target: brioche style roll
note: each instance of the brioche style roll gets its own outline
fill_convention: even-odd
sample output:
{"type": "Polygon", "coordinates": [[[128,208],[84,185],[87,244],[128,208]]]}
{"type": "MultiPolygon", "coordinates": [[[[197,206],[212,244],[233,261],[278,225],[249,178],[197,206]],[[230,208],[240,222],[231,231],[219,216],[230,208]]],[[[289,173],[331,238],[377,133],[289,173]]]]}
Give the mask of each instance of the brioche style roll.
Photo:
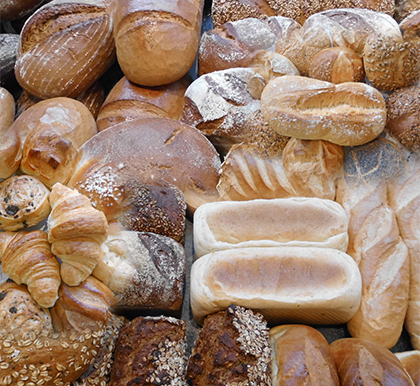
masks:
{"type": "Polygon", "coordinates": [[[194,216],[194,243],[195,253],[197,258],[209,253],[222,250],[250,247],[269,247],[288,246],[311,247],[334,248],[346,252],[348,241],[347,229],[348,221],[343,208],[338,204],[330,200],[315,198],[293,197],[294,198],[242,201],[228,201],[205,204],[198,208],[194,216]]]}
{"type": "Polygon", "coordinates": [[[194,320],[201,325],[207,315],[225,309],[231,304],[236,304],[261,313],[269,323],[276,324],[287,322],[310,324],[338,324],[347,322],[358,309],[361,297],[361,277],[357,265],[350,256],[339,250],[324,248],[298,247],[263,247],[234,249],[215,252],[202,257],[193,263],[191,273],[191,304],[194,320]]]}
{"type": "Polygon", "coordinates": [[[264,89],[261,96],[261,110],[270,127],[282,135],[304,139],[323,139],[344,146],[355,146],[364,144],[373,140],[382,132],[386,123],[386,111],[385,102],[380,92],[372,87],[362,83],[348,82],[335,85],[331,83],[299,76],[285,76],[271,80],[264,89]]]}

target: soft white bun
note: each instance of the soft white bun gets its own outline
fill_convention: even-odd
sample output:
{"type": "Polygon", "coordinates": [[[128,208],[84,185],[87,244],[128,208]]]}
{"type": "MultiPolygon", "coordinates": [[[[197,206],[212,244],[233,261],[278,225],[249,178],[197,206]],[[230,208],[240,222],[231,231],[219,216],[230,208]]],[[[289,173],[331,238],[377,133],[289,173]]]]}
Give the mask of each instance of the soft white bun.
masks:
{"type": "Polygon", "coordinates": [[[198,208],[194,215],[194,244],[195,254],[197,258],[209,253],[222,250],[249,247],[269,247],[288,246],[311,247],[334,248],[345,252],[348,245],[348,219],[344,210],[338,203],[325,199],[302,197],[266,200],[262,199],[247,201],[228,201],[205,204],[198,208]]]}
{"type": "Polygon", "coordinates": [[[207,315],[227,308],[231,303],[249,308],[261,313],[269,323],[338,324],[347,322],[359,308],[362,286],[360,272],[354,260],[344,252],[329,248],[289,247],[248,248],[220,251],[204,256],[193,263],[191,273],[191,307],[195,321],[201,324],[207,315]]]}

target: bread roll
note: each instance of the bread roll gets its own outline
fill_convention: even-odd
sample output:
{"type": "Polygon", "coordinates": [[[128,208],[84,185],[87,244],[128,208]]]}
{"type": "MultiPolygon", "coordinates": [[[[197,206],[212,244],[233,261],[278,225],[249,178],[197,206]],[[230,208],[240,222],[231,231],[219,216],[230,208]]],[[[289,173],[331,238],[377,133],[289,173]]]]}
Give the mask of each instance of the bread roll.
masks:
{"type": "Polygon", "coordinates": [[[144,0],[116,2],[114,20],[115,25],[114,34],[118,61],[126,77],[134,83],[145,86],[158,86],[175,82],[185,75],[193,64],[197,53],[200,37],[204,0],[184,0],[173,2],[161,0],[154,1],[144,0]]]}
{"type": "Polygon", "coordinates": [[[102,106],[97,120],[98,130],[102,131],[111,126],[118,123],[139,118],[156,117],[160,117],[176,119],[180,118],[184,104],[184,94],[190,82],[189,78],[186,76],[179,80],[168,85],[155,87],[142,87],[134,84],[124,77],[113,87],[102,106]]]}
{"type": "Polygon", "coordinates": [[[79,147],[86,141],[98,132],[91,112],[81,103],[71,98],[52,98],[38,103],[20,115],[11,127],[19,135],[22,145],[22,156],[20,167],[25,174],[33,175],[50,188],[57,182],[65,184],[73,173],[79,147]]]}
{"type": "Polygon", "coordinates": [[[323,139],[344,146],[354,146],[366,143],[377,137],[385,127],[386,119],[386,111],[384,99],[376,89],[365,84],[352,82],[335,85],[331,83],[297,76],[286,76],[272,79],[264,89],[261,96],[261,112],[271,128],[283,135],[304,139],[323,139]]]}
{"type": "Polygon", "coordinates": [[[171,119],[157,118],[150,118],[121,123],[99,133],[81,148],[78,165],[68,185],[87,195],[95,206],[106,200],[109,207],[122,205],[120,193],[121,184],[126,184],[134,180],[144,184],[165,183],[176,186],[184,193],[188,207],[193,212],[196,208],[204,203],[217,200],[217,194],[216,187],[220,165],[220,160],[215,149],[207,139],[197,130],[171,119]]]}
{"type": "Polygon", "coordinates": [[[228,249],[251,247],[270,247],[288,246],[334,248],[343,251],[347,249],[348,238],[347,231],[348,220],[342,207],[333,201],[314,198],[297,197],[293,198],[236,202],[227,201],[211,203],[201,206],[194,215],[194,249],[197,258],[212,252],[228,249]]]}
{"type": "Polygon", "coordinates": [[[400,362],[391,351],[376,343],[360,339],[352,338],[335,340],[330,346],[333,353],[342,386],[349,386],[354,385],[360,382],[364,385],[370,385],[379,384],[383,386],[392,386],[396,385],[403,386],[414,386],[414,384],[400,362]]]}
{"type": "Polygon", "coordinates": [[[278,386],[289,384],[299,386],[303,386],[309,383],[314,386],[340,386],[340,383],[334,359],[328,343],[322,334],[314,328],[303,325],[280,325],[270,329],[270,339],[273,356],[272,361],[272,386],[278,386]]]}
{"type": "Polygon", "coordinates": [[[0,12],[2,21],[8,21],[15,20],[21,18],[32,11],[34,9],[41,4],[45,0],[9,0],[1,3],[0,6],[0,12]]]}
{"type": "Polygon", "coordinates": [[[112,16],[105,0],[73,0],[69,2],[65,0],[53,0],[42,7],[33,14],[25,24],[21,34],[21,40],[15,67],[16,78],[21,86],[29,93],[39,98],[44,99],[62,96],[76,97],[87,89],[105,72],[115,59],[115,52],[112,16]]]}
{"type": "Polygon", "coordinates": [[[194,320],[201,325],[205,317],[210,314],[227,308],[232,303],[260,312],[269,323],[276,324],[287,322],[310,324],[338,324],[347,322],[354,314],[359,306],[361,297],[361,279],[359,269],[353,259],[345,253],[335,249],[303,247],[266,247],[233,249],[210,253],[193,262],[191,273],[191,304],[194,320]]]}
{"type": "Polygon", "coordinates": [[[121,231],[112,232],[102,246],[105,253],[101,260],[93,271],[93,275],[107,285],[115,293],[117,300],[113,310],[130,316],[142,313],[176,315],[180,313],[183,300],[184,283],[186,271],[186,253],[182,246],[170,238],[156,234],[145,232],[121,231]]]}
{"type": "Polygon", "coordinates": [[[399,23],[411,13],[418,10],[419,8],[418,0],[396,0],[395,3],[395,12],[394,17],[399,23]]]}
{"type": "Polygon", "coordinates": [[[322,50],[314,56],[309,64],[309,77],[337,84],[347,82],[362,82],[365,77],[362,58],[351,49],[347,47],[333,47],[322,50]]]}
{"type": "Polygon", "coordinates": [[[197,386],[218,385],[254,385],[266,386],[271,385],[270,378],[270,366],[271,352],[269,342],[269,333],[266,322],[261,315],[239,306],[231,305],[226,310],[211,315],[207,317],[196,341],[188,363],[187,380],[188,384],[197,386]]]}
{"type": "Polygon", "coordinates": [[[420,351],[416,350],[412,351],[400,352],[395,353],[395,354],[402,364],[405,369],[408,373],[413,381],[415,386],[420,386],[420,351]]]}
{"type": "MultiPolygon", "coordinates": [[[[0,72],[2,75],[0,79],[0,86],[5,86],[16,82],[14,72],[14,67],[20,38],[18,34],[0,33],[0,72]]],[[[3,14],[1,13],[3,19],[3,14]]]]}
{"type": "Polygon", "coordinates": [[[15,231],[23,228],[27,228],[37,224],[46,219],[49,214],[51,209],[49,201],[49,190],[40,181],[33,177],[24,175],[20,176],[15,176],[0,182],[0,230],[15,231]]]}

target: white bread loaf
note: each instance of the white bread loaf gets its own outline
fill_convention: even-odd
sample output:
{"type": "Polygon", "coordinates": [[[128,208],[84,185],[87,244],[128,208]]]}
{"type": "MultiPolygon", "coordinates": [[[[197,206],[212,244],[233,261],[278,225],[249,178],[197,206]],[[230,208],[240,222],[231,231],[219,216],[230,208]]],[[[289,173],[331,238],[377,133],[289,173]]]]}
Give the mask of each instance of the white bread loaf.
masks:
{"type": "Polygon", "coordinates": [[[269,323],[277,324],[290,322],[308,324],[337,324],[344,323],[350,319],[359,307],[361,295],[361,277],[357,265],[350,256],[341,251],[326,248],[292,247],[281,247],[245,248],[215,252],[202,257],[193,263],[191,273],[191,306],[194,318],[200,325],[207,315],[227,308],[231,303],[249,308],[261,313],[269,323]]]}
{"type": "Polygon", "coordinates": [[[209,253],[222,250],[249,247],[271,247],[288,246],[334,248],[346,252],[348,241],[347,229],[348,223],[347,217],[342,207],[334,201],[316,198],[293,197],[282,199],[216,202],[203,205],[196,210],[194,217],[194,243],[195,253],[197,258],[209,253]]]}

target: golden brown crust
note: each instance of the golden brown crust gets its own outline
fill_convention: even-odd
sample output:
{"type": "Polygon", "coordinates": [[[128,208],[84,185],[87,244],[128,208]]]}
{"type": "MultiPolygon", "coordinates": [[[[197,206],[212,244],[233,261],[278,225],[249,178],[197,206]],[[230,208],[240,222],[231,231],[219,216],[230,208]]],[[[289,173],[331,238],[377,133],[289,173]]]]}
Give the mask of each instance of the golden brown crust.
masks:
{"type": "Polygon", "coordinates": [[[395,354],[402,364],[410,376],[413,381],[415,386],[420,386],[420,350],[413,350],[411,351],[400,352],[395,354]]]}

